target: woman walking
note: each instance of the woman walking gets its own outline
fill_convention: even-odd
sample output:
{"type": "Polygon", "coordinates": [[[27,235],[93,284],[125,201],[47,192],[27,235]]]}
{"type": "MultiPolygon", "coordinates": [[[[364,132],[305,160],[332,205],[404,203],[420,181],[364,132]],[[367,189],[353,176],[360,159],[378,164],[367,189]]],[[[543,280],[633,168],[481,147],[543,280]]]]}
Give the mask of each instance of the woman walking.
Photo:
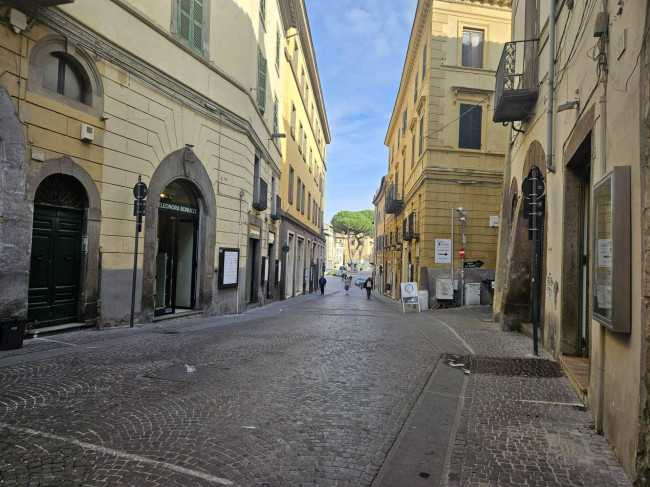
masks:
{"type": "Polygon", "coordinates": [[[351,276],[347,275],[346,276],[344,280],[344,287],[347,295],[349,294],[349,290],[351,282],[351,276]]]}
{"type": "Polygon", "coordinates": [[[367,299],[370,299],[372,287],[373,285],[372,277],[368,277],[365,282],[364,285],[365,290],[366,288],[367,295],[367,299]]]}

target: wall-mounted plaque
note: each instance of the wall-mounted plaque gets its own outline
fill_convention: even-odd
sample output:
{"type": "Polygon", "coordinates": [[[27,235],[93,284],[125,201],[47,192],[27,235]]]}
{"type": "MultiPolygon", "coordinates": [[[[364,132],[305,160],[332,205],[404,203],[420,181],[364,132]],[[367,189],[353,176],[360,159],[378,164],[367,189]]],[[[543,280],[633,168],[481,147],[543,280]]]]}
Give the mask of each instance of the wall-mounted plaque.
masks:
{"type": "Polygon", "coordinates": [[[629,333],[631,324],[631,304],[630,300],[631,278],[630,197],[630,177],[631,171],[629,166],[617,166],[593,186],[593,210],[594,238],[593,277],[592,298],[594,319],[614,332],[629,333]]]}
{"type": "Polygon", "coordinates": [[[233,248],[219,248],[219,272],[218,287],[220,288],[237,287],[238,283],[239,257],[239,249],[233,248]]]}

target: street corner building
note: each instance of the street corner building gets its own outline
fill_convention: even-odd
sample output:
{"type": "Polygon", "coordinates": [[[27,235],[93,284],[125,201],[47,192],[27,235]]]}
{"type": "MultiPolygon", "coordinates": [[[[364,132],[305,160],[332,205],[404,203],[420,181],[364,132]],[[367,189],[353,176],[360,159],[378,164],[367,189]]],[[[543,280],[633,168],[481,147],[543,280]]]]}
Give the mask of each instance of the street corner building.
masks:
{"type": "Polygon", "coordinates": [[[324,263],[324,241],[321,230],[325,179],[325,147],[330,139],[304,0],[242,2],[206,0],[93,0],[0,1],[2,32],[0,48],[0,317],[27,318],[29,333],[79,326],[114,326],[172,316],[230,314],[287,296],[285,279],[296,280],[324,263]],[[301,167],[283,137],[288,130],[287,111],[298,101],[299,71],[308,72],[310,94],[305,94],[299,117],[307,129],[301,145],[310,154],[308,170],[301,167]],[[310,208],[307,218],[282,209],[281,191],[287,191],[290,166],[315,178],[301,178],[313,198],[300,206],[310,208]],[[147,190],[137,205],[135,187],[140,177],[147,190]],[[290,52],[301,58],[293,65],[287,61],[290,52]],[[134,313],[131,317],[132,282],[135,286],[134,313]],[[306,243],[281,250],[292,241],[306,243]],[[294,48],[292,38],[300,38],[300,49],[294,48]],[[136,213],[143,223],[136,229],[136,213]],[[290,272],[283,263],[292,259],[290,272]]]}
{"type": "Polygon", "coordinates": [[[512,39],[504,46],[496,75],[493,122],[509,125],[501,212],[494,306],[494,316],[504,331],[517,330],[534,333],[531,323],[538,329],[541,344],[561,362],[593,417],[596,429],[604,434],[631,480],[639,485],[650,485],[650,431],[648,335],[650,281],[648,243],[650,221],[646,217],[650,203],[646,186],[650,172],[649,6],[647,2],[574,2],[555,0],[546,2],[526,1],[512,2],[512,39]]]}
{"type": "Polygon", "coordinates": [[[420,301],[434,307],[455,306],[459,304],[488,304],[492,303],[504,167],[507,148],[507,128],[489,123],[494,104],[494,78],[504,44],[510,39],[511,10],[509,1],[464,1],[420,0],[417,6],[398,93],[384,142],[388,149],[388,168],[374,197],[375,219],[374,272],[377,290],[399,300],[401,282],[418,282],[420,301]]]}

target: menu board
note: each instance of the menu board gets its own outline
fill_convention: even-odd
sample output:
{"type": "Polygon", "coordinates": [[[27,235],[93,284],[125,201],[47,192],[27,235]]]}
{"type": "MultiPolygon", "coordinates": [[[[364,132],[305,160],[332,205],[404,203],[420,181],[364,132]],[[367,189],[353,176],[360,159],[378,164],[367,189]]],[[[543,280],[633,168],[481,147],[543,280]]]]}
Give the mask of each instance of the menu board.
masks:
{"type": "Polygon", "coordinates": [[[238,281],[239,259],[239,249],[231,248],[219,248],[219,279],[218,284],[219,288],[237,287],[238,281]]]}

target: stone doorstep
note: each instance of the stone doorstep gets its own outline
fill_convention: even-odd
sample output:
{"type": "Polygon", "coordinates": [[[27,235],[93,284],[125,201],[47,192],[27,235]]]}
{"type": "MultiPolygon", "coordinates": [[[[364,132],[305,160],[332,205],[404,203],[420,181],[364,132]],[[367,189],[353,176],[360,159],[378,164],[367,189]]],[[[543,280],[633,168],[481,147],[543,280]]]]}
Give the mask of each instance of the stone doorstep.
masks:
{"type": "Polygon", "coordinates": [[[153,322],[169,321],[182,318],[184,319],[191,318],[201,318],[205,316],[203,311],[195,310],[186,310],[188,311],[179,312],[157,316],[153,318],[153,322]]]}
{"type": "Polygon", "coordinates": [[[26,330],[25,335],[27,337],[31,336],[36,337],[39,335],[54,333],[67,330],[85,328],[94,326],[94,322],[90,324],[81,322],[71,323],[61,325],[46,327],[31,329],[26,330]]]}
{"type": "Polygon", "coordinates": [[[587,404],[589,375],[589,359],[580,357],[566,356],[560,356],[559,359],[561,365],[570,382],[580,397],[581,401],[585,404],[587,404]]]}

